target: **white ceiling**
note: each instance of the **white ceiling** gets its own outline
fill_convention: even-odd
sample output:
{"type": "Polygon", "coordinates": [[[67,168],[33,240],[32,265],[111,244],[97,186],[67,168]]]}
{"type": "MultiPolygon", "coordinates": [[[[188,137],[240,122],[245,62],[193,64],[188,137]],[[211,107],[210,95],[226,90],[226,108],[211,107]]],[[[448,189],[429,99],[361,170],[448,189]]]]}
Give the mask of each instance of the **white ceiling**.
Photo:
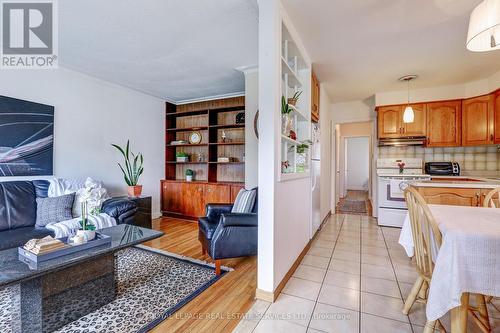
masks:
{"type": "Polygon", "coordinates": [[[258,9],[256,0],[118,0],[111,1],[92,0],[59,1],[59,33],[60,65],[115,83],[175,102],[203,97],[244,92],[244,78],[242,73],[235,70],[237,67],[256,64],[258,55],[258,9]]]}
{"type": "Polygon", "coordinates": [[[412,83],[413,87],[420,88],[462,83],[486,77],[500,69],[500,50],[487,53],[473,53],[466,50],[465,45],[469,15],[472,10],[482,0],[316,0],[312,1],[298,0],[282,0],[314,63],[314,69],[320,81],[324,82],[328,93],[333,102],[339,102],[366,98],[378,92],[406,89],[406,85],[397,81],[399,77],[408,74],[419,74],[419,79],[412,83]]]}

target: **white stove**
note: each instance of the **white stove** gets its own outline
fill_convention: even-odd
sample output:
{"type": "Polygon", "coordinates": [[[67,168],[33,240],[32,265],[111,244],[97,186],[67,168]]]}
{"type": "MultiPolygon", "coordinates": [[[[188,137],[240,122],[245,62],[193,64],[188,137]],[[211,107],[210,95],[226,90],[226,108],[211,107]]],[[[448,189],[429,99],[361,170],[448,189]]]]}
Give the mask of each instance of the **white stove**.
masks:
{"type": "Polygon", "coordinates": [[[412,182],[416,180],[430,180],[430,176],[423,173],[423,160],[418,158],[391,158],[387,159],[377,159],[378,190],[378,224],[382,226],[402,227],[405,218],[407,213],[407,208],[403,193],[405,187],[412,182]],[[400,171],[400,165],[403,163],[405,164],[400,171]]]}

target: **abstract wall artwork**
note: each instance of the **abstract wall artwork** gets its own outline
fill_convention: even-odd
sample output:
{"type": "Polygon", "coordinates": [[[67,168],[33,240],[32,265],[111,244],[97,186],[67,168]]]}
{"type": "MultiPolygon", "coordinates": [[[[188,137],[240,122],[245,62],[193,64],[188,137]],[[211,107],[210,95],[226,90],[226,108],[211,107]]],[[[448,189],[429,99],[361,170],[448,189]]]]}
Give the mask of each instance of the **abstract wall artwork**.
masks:
{"type": "Polygon", "coordinates": [[[22,100],[0,96],[0,176],[22,176],[53,175],[53,145],[54,123],[54,107],[22,100]]]}

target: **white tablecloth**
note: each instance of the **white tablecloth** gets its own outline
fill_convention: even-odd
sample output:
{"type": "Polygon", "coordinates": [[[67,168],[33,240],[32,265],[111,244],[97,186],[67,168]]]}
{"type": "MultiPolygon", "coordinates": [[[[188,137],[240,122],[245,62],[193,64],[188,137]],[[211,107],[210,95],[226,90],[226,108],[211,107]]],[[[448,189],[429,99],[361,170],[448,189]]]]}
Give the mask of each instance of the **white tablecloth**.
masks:
{"type": "MultiPolygon", "coordinates": [[[[438,225],[443,237],[443,241],[436,260],[426,308],[426,313],[428,320],[437,320],[453,308],[460,305],[460,297],[463,292],[478,293],[493,296],[500,296],[500,209],[476,207],[437,205],[428,205],[438,225]]],[[[409,256],[413,256],[413,243],[411,227],[408,217],[404,223],[398,242],[404,247],[409,256]]]]}

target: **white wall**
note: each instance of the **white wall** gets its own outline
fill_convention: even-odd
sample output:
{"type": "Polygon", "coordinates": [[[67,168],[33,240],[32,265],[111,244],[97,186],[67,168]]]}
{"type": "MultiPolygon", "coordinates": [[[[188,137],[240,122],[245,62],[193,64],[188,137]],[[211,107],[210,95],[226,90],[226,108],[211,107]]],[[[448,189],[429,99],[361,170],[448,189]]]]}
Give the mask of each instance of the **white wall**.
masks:
{"type": "MultiPolygon", "coordinates": [[[[259,207],[259,237],[258,276],[257,285],[258,289],[269,293],[273,292],[282,280],[310,239],[311,222],[311,181],[310,177],[280,182],[278,178],[281,168],[280,144],[281,136],[280,106],[281,94],[281,77],[280,73],[281,61],[281,15],[289,22],[288,29],[305,58],[306,64],[310,62],[304,49],[298,41],[298,37],[279,0],[259,0],[259,121],[260,133],[258,153],[259,207]]],[[[303,80],[303,93],[301,97],[305,99],[310,98],[310,70],[307,79],[303,80]]],[[[310,113],[305,108],[303,112],[310,113]]]]}
{"type": "Polygon", "coordinates": [[[374,111],[375,107],[375,101],[374,97],[363,100],[359,100],[347,102],[335,103],[331,104],[332,119],[335,124],[358,122],[368,121],[377,117],[374,111]]]}
{"type": "Polygon", "coordinates": [[[361,190],[368,191],[369,174],[370,142],[370,136],[366,137],[351,137],[345,139],[345,151],[346,155],[345,160],[346,180],[346,190],[361,190]]]}
{"type": "Polygon", "coordinates": [[[258,93],[258,68],[253,69],[244,72],[245,76],[245,117],[247,126],[245,128],[245,184],[246,188],[252,188],[258,186],[258,140],[255,134],[254,127],[254,118],[259,107],[258,102],[259,102],[258,93]]]}
{"type": "Polygon", "coordinates": [[[320,187],[321,198],[320,205],[320,212],[322,221],[326,217],[331,210],[332,190],[332,166],[332,162],[331,158],[332,154],[332,128],[330,106],[331,104],[328,96],[323,84],[320,84],[320,125],[321,135],[320,139],[321,143],[321,164],[320,187]]]}
{"type": "MultiPolygon", "coordinates": [[[[54,154],[54,174],[58,177],[90,177],[103,181],[112,195],[126,195],[126,185],[117,164],[121,159],[119,153],[109,145],[114,142],[123,145],[129,138],[134,152],[142,152],[144,156],[144,173],[140,180],[144,195],[153,195],[153,214],[159,217],[160,207],[160,179],[164,178],[164,133],[165,129],[164,102],[160,99],[119,86],[67,69],[60,68],[56,70],[4,70],[0,75],[0,95],[51,105],[55,107],[54,154]]],[[[1,181],[14,179],[10,177],[0,177],[1,181]]]]}

